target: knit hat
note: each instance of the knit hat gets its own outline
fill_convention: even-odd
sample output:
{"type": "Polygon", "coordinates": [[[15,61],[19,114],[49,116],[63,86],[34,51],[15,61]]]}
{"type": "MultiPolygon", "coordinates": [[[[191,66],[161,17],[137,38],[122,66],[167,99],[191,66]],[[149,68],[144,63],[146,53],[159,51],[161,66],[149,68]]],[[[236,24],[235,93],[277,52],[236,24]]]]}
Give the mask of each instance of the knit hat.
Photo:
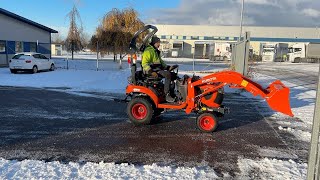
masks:
{"type": "Polygon", "coordinates": [[[151,40],[150,45],[154,45],[155,43],[160,42],[160,38],[156,37],[158,36],[153,36],[151,40]]]}

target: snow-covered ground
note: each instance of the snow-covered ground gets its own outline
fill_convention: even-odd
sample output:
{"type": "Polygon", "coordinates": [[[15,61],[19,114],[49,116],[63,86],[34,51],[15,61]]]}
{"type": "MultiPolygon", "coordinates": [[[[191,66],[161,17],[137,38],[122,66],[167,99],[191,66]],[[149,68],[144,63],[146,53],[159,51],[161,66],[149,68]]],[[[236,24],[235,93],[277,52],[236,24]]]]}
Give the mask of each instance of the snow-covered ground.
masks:
{"type": "MultiPolygon", "coordinates": [[[[170,62],[192,62],[193,60],[197,62],[201,61],[202,62],[210,62],[210,60],[208,59],[200,59],[182,58],[173,58],[169,57],[171,58],[163,58],[163,60],[170,62]]],[[[95,53],[77,53],[79,54],[74,54],[74,59],[81,59],[88,60],[88,59],[92,60],[96,60],[97,58],[97,54],[95,53]]],[[[113,60],[114,56],[112,55],[107,55],[101,56],[99,53],[98,58],[101,60],[113,60]]],[[[71,59],[71,54],[64,54],[61,56],[53,56],[54,59],[71,59]]],[[[122,59],[125,61],[127,61],[128,56],[126,56],[122,59]]],[[[141,54],[140,56],[138,53],[138,59],[140,59],[141,54]]],[[[117,59],[120,59],[119,55],[118,54],[117,59]]]]}
{"type": "Polygon", "coordinates": [[[118,65],[112,62],[107,62],[103,64],[104,70],[98,71],[94,70],[95,62],[91,61],[71,61],[69,65],[70,69],[69,70],[65,69],[66,61],[60,60],[56,60],[56,64],[57,70],[50,72],[42,72],[35,74],[25,73],[11,74],[8,68],[0,68],[0,72],[1,76],[0,85],[3,86],[33,87],[40,88],[64,88],[69,90],[67,91],[84,91],[107,92],[123,92],[127,84],[127,79],[131,71],[128,68],[119,70],[118,65]],[[71,68],[72,67],[77,67],[77,69],[71,68]]]}
{"type": "MultiPolygon", "coordinates": [[[[315,104],[316,91],[308,89],[304,87],[282,80],[285,85],[290,88],[291,93],[290,94],[290,103],[292,111],[295,117],[301,120],[303,122],[294,121],[290,122],[274,121],[279,124],[278,129],[282,131],[286,131],[292,134],[298,139],[302,141],[310,142],[311,136],[311,130],[313,119],[315,104]]],[[[254,79],[258,82],[265,87],[273,81],[275,81],[277,78],[269,76],[256,73],[254,79]]],[[[282,114],[274,111],[270,118],[277,119],[284,119],[286,116],[282,114]]],[[[252,97],[251,93],[245,92],[241,94],[248,97],[252,97]]],[[[265,103],[266,107],[268,105],[265,103]]]]}
{"type": "MultiPolygon", "coordinates": [[[[103,163],[93,163],[71,162],[67,164],[56,162],[49,162],[28,160],[20,161],[0,159],[0,179],[103,179],[216,179],[217,177],[213,167],[172,167],[153,165],[146,165],[142,166],[127,164],[103,163]]],[[[69,61],[61,60],[56,60],[57,71],[51,72],[43,72],[35,74],[19,73],[21,74],[11,74],[8,68],[0,68],[0,86],[15,86],[60,89],[65,89],[66,92],[77,92],[81,91],[115,93],[123,93],[127,84],[127,78],[130,74],[130,70],[127,66],[120,70],[118,64],[108,60],[104,61],[99,64],[100,70],[96,72],[96,62],[92,60],[82,61],[69,61]],[[68,61],[69,70],[65,69],[68,61]]],[[[245,159],[239,157],[238,164],[241,173],[237,175],[239,179],[306,179],[307,164],[305,163],[268,158],[262,159],[245,159]],[[256,171],[258,174],[251,173],[256,171]]],[[[312,122],[316,92],[298,85],[283,81],[285,85],[291,88],[291,92],[300,92],[291,94],[291,105],[296,118],[298,118],[302,121],[298,123],[279,122],[279,130],[287,131],[295,135],[298,139],[309,142],[310,140],[310,131],[312,122]],[[298,127],[306,127],[303,131],[298,127]]],[[[253,76],[255,81],[262,84],[265,87],[276,78],[256,73],[253,76]]],[[[284,68],[303,68],[304,70],[318,72],[314,65],[301,66],[286,64],[284,68]]],[[[215,71],[223,70],[227,66],[204,65],[200,69],[215,71]]],[[[193,65],[180,65],[182,75],[189,72],[193,65]]],[[[279,113],[273,113],[272,117],[277,118],[286,117],[279,113]]],[[[245,96],[252,97],[252,95],[247,93],[241,93],[245,96]]],[[[229,172],[224,172],[227,179],[229,172]]]]}
{"type": "MultiPolygon", "coordinates": [[[[63,88],[70,92],[86,91],[119,93],[123,92],[127,84],[127,80],[130,75],[131,71],[128,64],[124,63],[121,70],[118,62],[117,64],[111,60],[99,61],[98,70],[97,72],[97,63],[93,60],[76,60],[54,59],[56,70],[51,72],[42,72],[35,74],[25,73],[11,74],[8,68],[0,68],[0,74],[1,78],[0,83],[1,86],[35,87],[38,88],[63,88]]],[[[185,65],[181,64],[179,72],[183,74],[187,73],[192,75],[192,65],[185,65]]],[[[205,71],[211,69],[216,65],[207,65],[198,66],[197,70],[205,71]]],[[[214,67],[215,71],[226,69],[227,66],[214,67]]]]}

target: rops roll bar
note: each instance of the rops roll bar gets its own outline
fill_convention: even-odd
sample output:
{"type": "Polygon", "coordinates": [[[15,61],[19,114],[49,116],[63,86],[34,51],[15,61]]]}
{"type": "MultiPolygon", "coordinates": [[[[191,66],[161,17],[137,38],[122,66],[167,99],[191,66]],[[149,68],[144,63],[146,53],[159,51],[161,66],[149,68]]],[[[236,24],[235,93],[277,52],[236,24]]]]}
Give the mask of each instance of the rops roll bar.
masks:
{"type": "Polygon", "coordinates": [[[135,33],[133,38],[132,39],[130,43],[129,49],[132,51],[134,51],[134,53],[138,51],[143,51],[146,46],[146,44],[151,37],[158,31],[157,27],[150,25],[146,25],[135,33]],[[151,29],[152,29],[143,40],[142,44],[138,49],[136,42],[136,40],[140,34],[150,29],[151,29]]]}

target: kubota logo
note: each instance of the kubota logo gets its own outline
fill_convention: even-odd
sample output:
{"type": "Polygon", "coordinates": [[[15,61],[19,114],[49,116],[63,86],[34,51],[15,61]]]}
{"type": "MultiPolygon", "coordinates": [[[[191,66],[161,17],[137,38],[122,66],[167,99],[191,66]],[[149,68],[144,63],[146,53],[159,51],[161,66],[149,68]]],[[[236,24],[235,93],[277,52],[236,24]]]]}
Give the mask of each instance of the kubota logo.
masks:
{"type": "Polygon", "coordinates": [[[208,79],[202,80],[202,83],[207,83],[211,81],[216,80],[216,77],[213,77],[208,79]]]}
{"type": "Polygon", "coordinates": [[[134,88],[133,91],[136,92],[140,92],[140,89],[134,88]]]}

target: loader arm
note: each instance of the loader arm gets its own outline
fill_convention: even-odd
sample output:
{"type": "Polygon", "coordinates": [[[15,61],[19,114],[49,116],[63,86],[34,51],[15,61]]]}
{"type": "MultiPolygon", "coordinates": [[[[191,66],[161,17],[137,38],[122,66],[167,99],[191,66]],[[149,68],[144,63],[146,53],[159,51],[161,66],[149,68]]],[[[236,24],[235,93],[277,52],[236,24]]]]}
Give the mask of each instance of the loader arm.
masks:
{"type": "Polygon", "coordinates": [[[221,71],[223,72],[218,72],[204,77],[199,80],[191,83],[192,88],[203,85],[208,84],[218,83],[222,83],[225,85],[229,84],[230,88],[242,88],[251,93],[255,96],[259,95],[266,100],[270,108],[274,110],[285,114],[291,116],[293,116],[290,105],[289,96],[289,88],[284,85],[280,80],[277,80],[272,83],[265,89],[257,83],[247,78],[239,73],[232,71],[221,71]]]}

